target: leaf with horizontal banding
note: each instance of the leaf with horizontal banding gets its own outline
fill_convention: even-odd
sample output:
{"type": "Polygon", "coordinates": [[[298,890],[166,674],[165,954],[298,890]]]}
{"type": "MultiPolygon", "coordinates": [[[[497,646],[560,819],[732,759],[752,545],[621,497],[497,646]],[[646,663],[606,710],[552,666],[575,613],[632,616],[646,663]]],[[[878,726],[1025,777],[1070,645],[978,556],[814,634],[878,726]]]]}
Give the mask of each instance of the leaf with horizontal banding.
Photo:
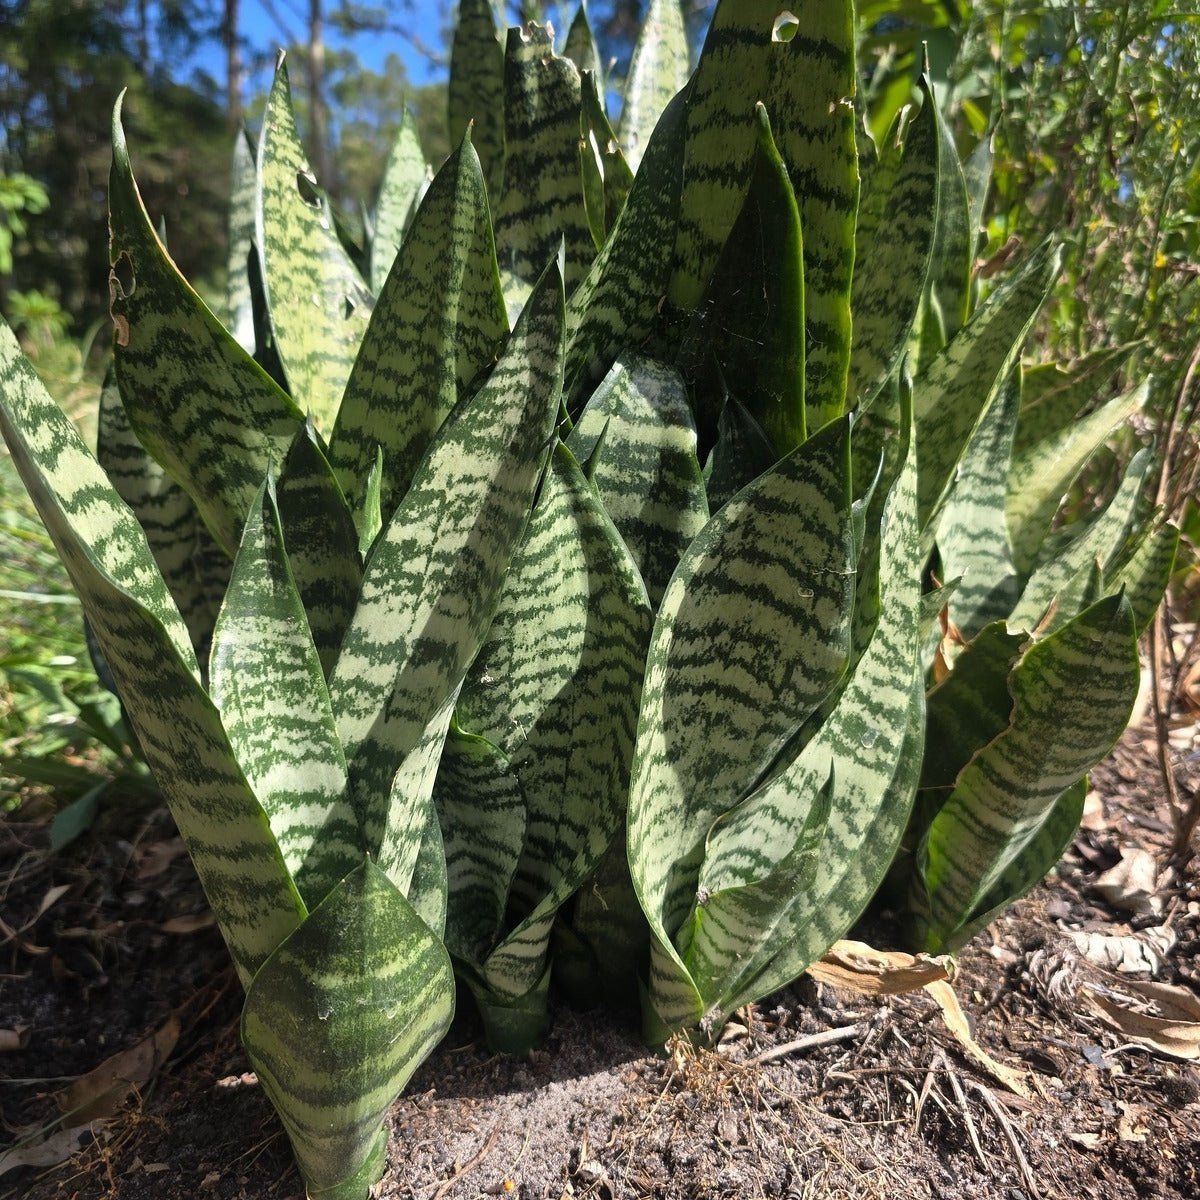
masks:
{"type": "Polygon", "coordinates": [[[682,180],[682,161],[686,123],[686,99],[681,93],[671,102],[655,130],[619,219],[584,280],[570,298],[567,314],[568,345],[566,371],[568,409],[576,414],[623,350],[639,345],[653,330],[669,275],[675,224],[682,180]]]}
{"type": "Polygon", "coordinates": [[[311,1196],[339,1200],[360,1200],[382,1172],[389,1131],[381,1126],[389,1108],[417,1066],[447,1031],[454,1011],[453,977],[447,952],[381,870],[368,860],[349,873],[261,968],[248,991],[241,1023],[242,1041],[261,1084],[281,1116],[311,1196]]]}
{"type": "Polygon", "coordinates": [[[979,248],[980,239],[984,229],[985,205],[991,182],[994,158],[994,133],[989,133],[980,139],[970,154],[961,163],[968,200],[968,222],[969,252],[972,258],[979,248]]]}
{"type": "Polygon", "coordinates": [[[633,183],[633,175],[610,124],[597,89],[596,74],[590,71],[582,71],[581,78],[580,165],[586,214],[593,241],[598,248],[603,245],[624,207],[633,183]]]}
{"type": "Polygon", "coordinates": [[[290,571],[295,581],[324,675],[329,675],[356,604],[362,577],[361,561],[357,551],[357,534],[344,496],[338,486],[311,422],[297,437],[285,459],[276,486],[276,497],[290,571]]]}
{"type": "Polygon", "coordinates": [[[561,244],[565,246],[565,287],[569,294],[585,276],[596,252],[587,220],[579,158],[581,83],[578,70],[570,60],[555,54],[548,30],[531,22],[527,29],[509,29],[504,64],[505,166],[501,197],[494,211],[497,256],[510,313],[520,309],[533,284],[561,244]]]}
{"type": "Polygon", "coordinates": [[[1129,463],[1118,489],[1104,509],[1089,518],[1064,526],[1047,539],[1040,552],[1038,564],[1008,617],[1009,628],[1030,631],[1039,627],[1052,603],[1058,601],[1050,628],[1063,624],[1079,612],[1063,603],[1065,590],[1076,576],[1098,562],[1102,579],[1107,579],[1128,544],[1132,544],[1145,528],[1145,485],[1153,463],[1150,451],[1143,449],[1129,463]]]}
{"type": "Polygon", "coordinates": [[[285,867],[263,811],[236,762],[215,708],[202,688],[188,633],[155,565],[143,532],[67,419],[43,389],[7,327],[0,328],[0,428],[18,470],[66,566],[89,623],[107,659],[143,751],[184,838],[243,983],[247,981],[303,916],[305,910],[285,867]]]}
{"type": "Polygon", "coordinates": [[[368,474],[364,494],[363,505],[357,514],[358,546],[361,560],[365,563],[369,556],[370,551],[383,525],[381,503],[383,471],[383,461],[382,450],[377,449],[375,459],[368,474]]]}
{"type": "Polygon", "coordinates": [[[117,493],[130,506],[145,533],[150,550],[187,627],[199,662],[205,663],[217,612],[229,574],[230,560],[216,548],[191,498],[149,455],[133,433],[116,384],[114,369],[110,367],[101,389],[97,433],[97,458],[117,493]]]}
{"type": "Polygon", "coordinates": [[[884,149],[886,167],[875,169],[863,198],[857,230],[851,304],[854,322],[847,392],[849,402],[867,403],[896,368],[907,344],[926,282],[937,221],[939,144],[931,89],[923,75],[921,85],[925,103],[909,124],[899,154],[890,142],[884,149]]]}
{"type": "Polygon", "coordinates": [[[508,327],[499,283],[482,172],[469,138],[447,160],[428,189],[380,294],[352,372],[330,442],[330,462],[355,512],[361,509],[370,469],[382,449],[384,469],[380,500],[381,511],[388,517],[408,490],[417,469],[444,420],[493,361],[508,327]]]}
{"type": "Polygon", "coordinates": [[[290,874],[310,911],[361,858],[357,822],[345,800],[346,764],[334,726],[325,679],[285,549],[272,480],[268,479],[250,513],[214,634],[210,673],[210,693],[236,758],[266,813],[290,874]]]}
{"type": "Polygon", "coordinates": [[[113,157],[110,184],[111,311],[116,329],[114,356],[121,397],[134,432],[150,454],[191,495],[214,538],[231,557],[238,545],[248,509],[273,458],[280,458],[303,423],[303,414],[228,333],[176,269],[154,231],[134,182],[117,103],[113,116],[113,157]]]}
{"type": "Polygon", "coordinates": [[[1110,579],[1106,579],[1106,589],[1110,591],[1123,590],[1134,613],[1135,629],[1139,637],[1146,631],[1162,600],[1172,575],[1180,542],[1180,530],[1171,524],[1156,524],[1144,533],[1127,561],[1117,568],[1110,579]]]}
{"type": "Polygon", "coordinates": [[[675,369],[633,352],[621,356],[589,401],[566,444],[580,461],[589,461],[589,470],[605,507],[638,567],[653,608],[657,607],[667,583],[686,547],[707,523],[709,514],[704,482],[697,458],[695,427],[682,378],[675,369]],[[599,446],[598,459],[591,461],[599,446]]]}
{"type": "Polygon", "coordinates": [[[524,795],[506,756],[498,747],[452,723],[438,767],[434,798],[444,840],[448,890],[448,909],[444,942],[453,957],[469,963],[481,963],[500,938],[511,887],[525,839],[527,819],[524,795]]]}
{"type": "Polygon", "coordinates": [[[766,109],[760,103],[755,109],[757,140],[748,193],[717,261],[705,298],[694,314],[680,355],[683,362],[699,362],[710,354],[739,399],[770,440],[776,457],[782,457],[804,441],[808,433],[805,406],[805,305],[804,246],[796,197],[775,143],[766,109]]]}
{"type": "Polygon", "coordinates": [[[1037,554],[1062,499],[1081,469],[1114,430],[1146,402],[1149,392],[1148,380],[1131,391],[1114,398],[1095,411],[1014,456],[1008,483],[1006,515],[1016,563],[1019,569],[1027,572],[1034,566],[1037,554]]]}
{"type": "Polygon", "coordinates": [[[292,111],[286,63],[281,56],[267,100],[259,146],[256,237],[272,331],[293,399],[326,431],[331,429],[374,303],[370,290],[339,240],[299,140],[292,111]]]}
{"type": "Polygon", "coordinates": [[[970,289],[976,237],[971,228],[971,202],[963,169],[952,133],[943,119],[938,104],[932,103],[932,114],[936,122],[939,144],[937,225],[933,243],[927,287],[935,299],[940,317],[940,331],[946,345],[967,321],[970,304],[970,289]]]}
{"type": "Polygon", "coordinates": [[[1011,674],[1012,712],[1006,729],[973,757],[956,779],[953,792],[936,814],[917,852],[918,885],[928,896],[929,921],[921,940],[929,951],[936,952],[970,917],[1007,868],[1035,836],[1059,797],[1109,751],[1126,726],[1141,676],[1131,610],[1122,596],[1112,596],[1098,602],[1055,632],[1029,647],[1011,674]]]}
{"type": "Polygon", "coordinates": [[[718,421],[717,438],[704,469],[708,501],[712,514],[718,512],[738,491],[771,467],[776,460],[774,449],[765,433],[736,397],[731,395],[727,398],[718,421]]]}
{"type": "MultiPolygon", "coordinates": [[[[703,893],[772,878],[790,854],[800,854],[818,825],[823,833],[813,875],[790,895],[781,894],[769,938],[747,937],[747,952],[738,960],[735,922],[729,921],[711,946],[712,961],[704,970],[715,982],[701,989],[718,1022],[734,1008],[790,981],[844,932],[873,896],[893,855],[911,807],[923,733],[920,676],[920,557],[915,514],[916,459],[910,436],[902,432],[902,447],[876,492],[882,500],[869,506],[870,539],[880,545],[860,589],[877,580],[879,619],[835,703],[809,741],[791,761],[777,765],[768,781],[711,830],[699,883],[703,893]]],[[[911,432],[911,414],[903,420],[911,432]]]]}
{"type": "Polygon", "coordinates": [[[348,793],[363,826],[367,846],[394,881],[408,878],[418,848],[414,812],[431,794],[434,772],[456,693],[488,630],[511,555],[527,522],[561,397],[563,296],[558,266],[552,264],[541,279],[487,382],[441,429],[404,499],[376,541],[366,568],[361,595],[330,682],[332,704],[351,771],[348,793]]]}
{"type": "Polygon", "coordinates": [[[504,135],[504,44],[497,32],[496,15],[489,0],[460,0],[452,41],[448,93],[449,134],[452,146],[460,142],[473,121],[472,142],[479,156],[493,208],[500,195],[505,156],[504,135]]]}
{"type": "Polygon", "coordinates": [[[913,382],[918,444],[918,512],[923,531],[932,529],[958,463],[973,432],[1015,364],[1025,338],[1058,273],[1062,253],[1045,243],[979,307],[972,319],[913,382]]]}
{"type": "Polygon", "coordinates": [[[1022,452],[1038,442],[1062,431],[1083,408],[1099,396],[1112,377],[1130,357],[1137,344],[1100,349],[1078,360],[1065,369],[1054,363],[1047,363],[1025,368],[1023,372],[1022,401],[1014,445],[1017,452],[1022,452]]]}
{"type": "Polygon", "coordinates": [[[419,817],[421,840],[414,867],[404,894],[416,913],[436,936],[444,941],[447,917],[449,880],[447,870],[447,855],[438,814],[431,794],[423,806],[423,816],[419,817]]]}
{"type": "Polygon", "coordinates": [[[628,837],[632,879],[653,933],[659,959],[651,967],[652,1004],[659,1007],[657,976],[670,976],[671,940],[692,907],[711,822],[749,793],[808,716],[839,683],[847,665],[854,585],[848,426],[843,420],[831,424],[733,498],[691,544],[670,581],[656,620],[648,658],[630,793],[628,837]]]}
{"type": "Polygon", "coordinates": [[[546,968],[549,935],[555,912],[596,868],[620,826],[626,804],[635,725],[651,617],[643,584],[624,544],[569,449],[560,445],[555,452],[526,536],[511,565],[492,628],[461,693],[457,714],[465,729],[481,731],[507,754],[526,802],[527,824],[510,905],[520,918],[480,963],[480,975],[493,993],[515,999],[536,987],[546,968]]]}
{"type": "Polygon", "coordinates": [[[636,172],[657,123],[672,97],[687,84],[691,58],[680,0],[649,0],[633,51],[625,81],[619,129],[620,140],[631,167],[636,172]]]}
{"type": "Polygon", "coordinates": [[[1009,616],[1020,594],[1021,582],[1013,562],[1004,508],[1016,418],[1020,399],[1020,378],[1014,369],[1003,383],[999,392],[984,413],[961,458],[944,505],[938,529],[937,542],[944,578],[957,578],[960,583],[948,601],[950,619],[968,642],[989,623],[1009,616]]]}
{"type": "Polygon", "coordinates": [[[236,135],[232,159],[230,204],[228,222],[228,246],[226,270],[226,295],[225,324],[237,342],[250,354],[254,354],[255,344],[253,303],[248,271],[248,261],[252,253],[255,230],[256,156],[248,131],[241,127],[236,135]]]}
{"type": "Polygon", "coordinates": [[[430,178],[430,171],[419,142],[415,120],[410,110],[405,108],[386,163],[374,215],[374,231],[370,244],[370,286],[377,295],[382,288],[419,204],[422,193],[430,178]]]}
{"type": "Polygon", "coordinates": [[[585,0],[581,0],[568,30],[563,49],[563,56],[573,61],[581,75],[586,71],[592,72],[597,83],[597,92],[603,95],[605,91],[603,63],[590,21],[585,0]]]}
{"type": "Polygon", "coordinates": [[[795,17],[794,36],[785,41],[776,34],[780,5],[772,0],[723,0],[715,10],[697,70],[689,87],[685,176],[668,298],[675,308],[690,313],[701,301],[723,245],[749,190],[755,145],[754,104],[762,102],[771,116],[775,143],[786,165],[799,206],[805,246],[804,280],[808,343],[806,395],[813,429],[843,411],[851,341],[851,283],[854,261],[854,230],[859,188],[853,100],[856,92],[854,6],[807,0],[790,8],[795,17]]]}

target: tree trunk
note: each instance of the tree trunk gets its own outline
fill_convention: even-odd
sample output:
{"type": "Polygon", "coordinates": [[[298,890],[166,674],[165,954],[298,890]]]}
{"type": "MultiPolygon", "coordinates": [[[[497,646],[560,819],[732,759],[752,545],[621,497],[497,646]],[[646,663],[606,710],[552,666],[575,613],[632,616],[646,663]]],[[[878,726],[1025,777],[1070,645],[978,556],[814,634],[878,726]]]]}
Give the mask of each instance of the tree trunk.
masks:
{"type": "Polygon", "coordinates": [[[321,0],[310,0],[308,60],[308,72],[310,111],[310,148],[312,165],[321,187],[328,192],[334,191],[334,175],[329,143],[328,115],[323,94],[325,59],[321,0]]]}
{"type": "Polygon", "coordinates": [[[227,120],[230,132],[236,132],[242,121],[243,70],[238,33],[239,0],[224,0],[223,20],[221,26],[221,37],[226,51],[227,73],[227,120]]]}

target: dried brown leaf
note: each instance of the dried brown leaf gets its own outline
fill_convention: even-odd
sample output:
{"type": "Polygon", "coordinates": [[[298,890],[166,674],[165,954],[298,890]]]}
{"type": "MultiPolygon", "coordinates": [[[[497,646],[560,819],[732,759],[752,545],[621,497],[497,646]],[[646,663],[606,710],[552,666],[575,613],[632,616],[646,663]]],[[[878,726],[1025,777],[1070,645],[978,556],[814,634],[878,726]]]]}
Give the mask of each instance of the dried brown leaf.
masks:
{"type": "Polygon", "coordinates": [[[945,956],[936,957],[878,950],[865,943],[851,940],[840,940],[822,958],[807,969],[807,973],[819,982],[861,994],[879,997],[917,991],[931,983],[949,979],[948,960],[945,956]]]}
{"type": "Polygon", "coordinates": [[[189,914],[171,918],[160,924],[158,928],[163,932],[180,935],[190,934],[213,926],[216,921],[210,909],[199,913],[189,914]]]}
{"type": "Polygon", "coordinates": [[[88,1136],[88,1129],[75,1127],[68,1129],[60,1129],[41,1141],[20,1144],[0,1154],[0,1176],[22,1167],[51,1167],[66,1161],[79,1149],[81,1139],[88,1136]]]}
{"type": "Polygon", "coordinates": [[[12,1052],[24,1049],[28,1044],[31,1034],[31,1028],[26,1025],[17,1025],[12,1028],[0,1029],[0,1052],[12,1052]]]}
{"type": "Polygon", "coordinates": [[[974,1038],[967,1018],[952,987],[946,981],[938,981],[926,985],[925,990],[937,1001],[947,1027],[961,1046],[995,1079],[1011,1091],[1025,1099],[1031,1099],[1031,1094],[1024,1081],[1024,1074],[995,1060],[974,1038]]]}
{"type": "Polygon", "coordinates": [[[1187,988],[1160,983],[1131,981],[1121,983],[1122,990],[1132,994],[1133,1001],[1123,1004],[1115,994],[1103,992],[1093,987],[1086,988],[1082,995],[1099,1017],[1129,1041],[1168,1057],[1189,1060],[1200,1059],[1200,1000],[1187,988]]]}

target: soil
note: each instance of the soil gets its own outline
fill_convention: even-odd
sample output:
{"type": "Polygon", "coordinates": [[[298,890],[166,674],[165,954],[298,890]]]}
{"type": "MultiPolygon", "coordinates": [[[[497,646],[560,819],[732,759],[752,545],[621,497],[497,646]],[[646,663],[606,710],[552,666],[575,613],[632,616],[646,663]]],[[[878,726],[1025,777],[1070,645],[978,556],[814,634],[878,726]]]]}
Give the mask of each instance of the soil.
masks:
{"type": "MultiPolygon", "coordinates": [[[[1139,936],[1163,951],[1154,978],[1200,993],[1200,879],[1157,881],[1158,912],[1143,898],[1097,890],[1103,872],[1142,849],[1161,858],[1170,833],[1149,729],[1131,730],[1108,763],[1097,769],[1085,823],[1059,870],[961,953],[953,985],[981,1046],[1026,1079],[1027,1098],[1010,1090],[954,1039],[929,991],[873,998],[805,979],[737,1016],[716,1051],[697,1051],[680,1041],[659,1056],[645,1051],[632,1018],[559,1009],[547,1044],[524,1060],[489,1055],[467,1001],[447,1039],[419,1070],[392,1111],[388,1170],[377,1194],[389,1200],[451,1200],[468,1197],[712,1200],[948,1197],[999,1200],[1063,1197],[1200,1199],[1200,1063],[1166,1057],[1112,1030],[1083,998],[1087,983],[1119,989],[1125,978],[1087,960],[1079,933],[1139,936]]],[[[239,989],[168,815],[162,808],[106,811],[91,832],[56,856],[46,852],[50,803],[34,796],[0,833],[0,1038],[8,1028],[23,1047],[0,1054],[0,1116],[12,1141],[48,1126],[58,1111],[53,1094],[76,1077],[165,1028],[164,1059],[131,1097],[108,1097],[111,1118],[94,1123],[65,1162],[0,1174],[0,1196],[45,1200],[298,1200],[304,1193],[283,1134],[237,1043],[239,989]]],[[[1185,788],[1196,787],[1200,728],[1176,730],[1186,770],[1185,788]]],[[[890,938],[885,914],[851,935],[880,946],[890,938]]]]}

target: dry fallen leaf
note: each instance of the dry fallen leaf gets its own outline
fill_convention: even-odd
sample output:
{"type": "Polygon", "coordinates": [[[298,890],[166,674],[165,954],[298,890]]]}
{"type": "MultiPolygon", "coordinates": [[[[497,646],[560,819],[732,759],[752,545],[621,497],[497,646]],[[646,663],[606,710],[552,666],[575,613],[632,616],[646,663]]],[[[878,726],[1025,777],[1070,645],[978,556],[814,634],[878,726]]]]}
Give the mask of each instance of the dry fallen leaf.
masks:
{"type": "Polygon", "coordinates": [[[1122,990],[1131,994],[1133,1001],[1123,1004],[1115,993],[1107,993],[1088,985],[1083,993],[1085,999],[1103,1020],[1128,1040],[1168,1057],[1190,1060],[1200,1059],[1200,1000],[1187,988],[1159,983],[1130,981],[1121,983],[1122,990]],[[1141,1008],[1131,1007],[1140,1001],[1141,1008]]]}
{"type": "Polygon", "coordinates": [[[1121,1142],[1145,1142],[1149,1130],[1144,1122],[1148,1110],[1145,1107],[1128,1103],[1123,1101],[1117,1101],[1117,1105],[1122,1114],[1118,1123],[1118,1137],[1121,1142]]]}
{"type": "Polygon", "coordinates": [[[1162,912],[1162,900],[1159,893],[1157,863],[1153,855],[1144,848],[1126,845],[1122,849],[1122,858],[1118,863],[1098,877],[1093,886],[1108,902],[1118,909],[1137,914],[1162,912]]]}
{"type": "Polygon", "coordinates": [[[86,1128],[59,1129],[41,1141],[22,1143],[0,1154],[0,1176],[22,1167],[45,1167],[54,1166],[66,1161],[78,1150],[81,1140],[90,1134],[86,1128]]]}
{"type": "Polygon", "coordinates": [[[10,1052],[22,1050],[27,1046],[31,1035],[31,1028],[26,1025],[17,1025],[12,1028],[0,1029],[0,1052],[10,1052]]]}
{"type": "Polygon", "coordinates": [[[961,1046],[1000,1083],[1024,1099],[1031,1099],[1031,1094],[1024,1081],[1023,1074],[997,1061],[977,1042],[971,1032],[969,1023],[950,984],[944,981],[938,981],[926,985],[925,990],[937,1001],[947,1026],[961,1046]]]}
{"type": "Polygon", "coordinates": [[[159,1029],[132,1047],[114,1055],[55,1095],[65,1123],[73,1127],[108,1118],[116,1113],[130,1093],[145,1086],[153,1077],[172,1051],[179,1037],[180,1025],[178,1017],[173,1013],[159,1029]]]}
{"type": "Polygon", "coordinates": [[[1175,933],[1168,927],[1154,927],[1135,935],[1108,935],[1095,932],[1074,932],[1069,935],[1079,952],[1088,963],[1124,974],[1144,973],[1155,974],[1164,966],[1167,955],[1176,942],[1175,933]]]}
{"type": "Polygon", "coordinates": [[[822,958],[807,969],[807,973],[819,982],[870,996],[887,996],[916,991],[932,983],[949,979],[947,958],[877,950],[865,943],[841,939],[822,958]]]}
{"type": "Polygon", "coordinates": [[[141,880],[152,878],[160,874],[177,858],[186,853],[186,847],[181,837],[177,837],[141,846],[137,850],[133,874],[136,879],[141,880]]]}
{"type": "Polygon", "coordinates": [[[162,931],[168,933],[180,935],[194,933],[213,926],[216,921],[210,909],[199,913],[184,915],[168,919],[157,927],[162,931]]]}

